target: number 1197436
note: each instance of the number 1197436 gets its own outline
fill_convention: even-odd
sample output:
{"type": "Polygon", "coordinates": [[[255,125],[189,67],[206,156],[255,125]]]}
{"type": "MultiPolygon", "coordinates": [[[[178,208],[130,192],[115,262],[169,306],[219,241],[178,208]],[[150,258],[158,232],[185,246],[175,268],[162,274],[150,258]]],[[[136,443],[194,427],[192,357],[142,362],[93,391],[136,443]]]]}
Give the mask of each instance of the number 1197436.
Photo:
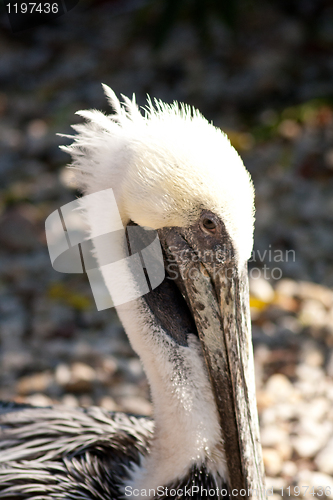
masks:
{"type": "Polygon", "coordinates": [[[283,488],[281,488],[281,497],[288,496],[300,496],[310,495],[320,497],[331,497],[331,487],[327,486],[328,487],[320,486],[312,487],[304,485],[302,486],[298,486],[283,488]]]}
{"type": "Polygon", "coordinates": [[[46,14],[51,13],[56,14],[59,10],[59,5],[57,2],[49,3],[38,3],[31,2],[27,3],[20,3],[10,4],[12,3],[5,4],[8,10],[8,14],[14,13],[15,14],[21,13],[22,14],[42,13],[46,14]]]}

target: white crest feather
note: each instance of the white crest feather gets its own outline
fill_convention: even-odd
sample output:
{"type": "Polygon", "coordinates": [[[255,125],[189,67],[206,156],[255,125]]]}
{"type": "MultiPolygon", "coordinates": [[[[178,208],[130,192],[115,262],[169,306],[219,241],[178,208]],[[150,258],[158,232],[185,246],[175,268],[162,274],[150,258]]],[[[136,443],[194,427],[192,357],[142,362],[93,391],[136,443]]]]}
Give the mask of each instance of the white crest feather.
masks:
{"type": "Polygon", "coordinates": [[[131,219],[138,224],[156,229],[165,226],[185,226],[191,224],[199,215],[202,209],[208,209],[218,214],[224,222],[240,258],[244,262],[250,255],[252,247],[254,213],[253,204],[254,193],[250,175],[246,170],[241,159],[223,132],[212,125],[196,110],[186,105],[175,102],[171,105],[155,100],[154,105],[149,97],[144,117],[140,112],[133,97],[132,101],[123,95],[124,103],[123,107],[113,91],[107,85],[102,86],[115,113],[111,116],[95,110],[77,112],[88,121],[74,127],[76,133],[72,145],[62,148],[72,155],[72,165],[77,171],[76,179],[79,186],[87,194],[109,188],[113,188],[124,225],[131,219]]]}

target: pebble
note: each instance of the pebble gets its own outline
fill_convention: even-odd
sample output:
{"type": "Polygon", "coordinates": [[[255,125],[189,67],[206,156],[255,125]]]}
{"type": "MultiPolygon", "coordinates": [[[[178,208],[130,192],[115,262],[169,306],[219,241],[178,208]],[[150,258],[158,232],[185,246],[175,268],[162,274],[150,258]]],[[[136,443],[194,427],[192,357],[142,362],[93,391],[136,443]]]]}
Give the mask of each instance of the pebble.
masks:
{"type": "Polygon", "coordinates": [[[284,402],[290,400],[294,396],[295,392],[294,387],[286,376],[281,374],[275,374],[270,377],[266,384],[265,390],[272,395],[275,401],[280,401],[284,402]]]}
{"type": "Polygon", "coordinates": [[[317,327],[321,328],[326,326],[327,320],[327,312],[325,307],[319,300],[313,299],[307,299],[302,302],[302,305],[299,314],[299,322],[305,326],[317,327]]]}
{"type": "Polygon", "coordinates": [[[141,397],[136,397],[132,396],[130,397],[125,397],[119,398],[118,402],[121,407],[127,412],[136,414],[141,415],[152,416],[152,404],[145,399],[141,397]]]}
{"type": "Polygon", "coordinates": [[[305,435],[301,435],[292,439],[292,444],[294,448],[298,455],[302,458],[310,458],[314,457],[321,448],[323,444],[322,439],[313,436],[305,435]]]}
{"type": "Polygon", "coordinates": [[[288,437],[286,440],[281,442],[276,445],[276,449],[278,452],[283,462],[292,458],[293,452],[293,448],[288,437]]]}
{"type": "MultiPolygon", "coordinates": [[[[269,489],[269,490],[273,489],[273,491],[278,491],[285,487],[286,485],[286,483],[284,479],[280,477],[274,477],[266,476],[265,480],[266,484],[266,490],[269,489]]],[[[268,496],[271,498],[271,495],[268,496]]]]}
{"type": "Polygon", "coordinates": [[[85,394],[80,396],[79,396],[78,400],[79,402],[79,406],[85,407],[89,407],[93,405],[93,400],[91,396],[87,394],[85,394]]]}
{"type": "Polygon", "coordinates": [[[272,495],[271,490],[272,489],[269,489],[267,494],[271,500],[281,500],[282,498],[280,494],[274,493],[272,495]]]}
{"type": "Polygon", "coordinates": [[[64,395],[62,399],[62,403],[65,407],[66,406],[73,408],[79,407],[79,402],[77,398],[72,394],[68,394],[68,393],[64,395]]]}
{"type": "Polygon", "coordinates": [[[333,291],[327,288],[317,284],[308,282],[299,282],[298,294],[303,300],[310,299],[316,300],[320,302],[327,310],[333,307],[333,291]]]}
{"type": "Polygon", "coordinates": [[[328,354],[327,367],[327,375],[331,378],[333,378],[333,350],[330,350],[332,351],[328,354]]]}
{"type": "Polygon", "coordinates": [[[283,422],[289,421],[295,418],[298,413],[297,409],[299,405],[295,406],[297,405],[290,403],[285,403],[281,402],[275,405],[275,412],[277,420],[279,420],[283,422]]]}
{"type": "Polygon", "coordinates": [[[299,288],[299,284],[295,281],[290,279],[284,278],[277,283],[277,284],[275,288],[276,293],[283,295],[287,297],[294,297],[298,295],[299,288]]]}
{"type": "MultiPolygon", "coordinates": [[[[101,367],[103,371],[109,379],[114,375],[118,368],[118,364],[116,359],[113,357],[109,356],[105,356],[101,361],[102,366],[101,367]]],[[[140,361],[135,359],[135,361],[139,362],[140,361]]],[[[131,359],[130,362],[132,361],[131,359]]]]}
{"type": "Polygon", "coordinates": [[[319,382],[322,378],[324,375],[323,371],[318,367],[316,366],[308,366],[310,365],[304,363],[300,363],[297,367],[296,372],[299,379],[303,381],[309,381],[313,382],[314,381],[319,382]]]}
{"type": "Polygon", "coordinates": [[[312,499],[313,497],[311,490],[313,488],[315,492],[317,492],[318,496],[322,496],[324,495],[328,498],[333,499],[333,478],[328,475],[324,473],[310,471],[310,470],[305,469],[300,471],[298,475],[298,485],[302,490],[302,486],[308,486],[312,499]]]}
{"type": "Polygon", "coordinates": [[[284,476],[292,478],[296,476],[297,472],[297,466],[294,461],[289,460],[287,460],[283,462],[281,473],[284,476]]]}
{"type": "Polygon", "coordinates": [[[263,460],[266,473],[269,476],[275,476],[281,472],[282,466],[282,460],[278,451],[272,448],[263,448],[263,460]]]}
{"type": "Polygon", "coordinates": [[[262,446],[267,447],[273,447],[277,445],[282,442],[285,442],[288,438],[288,433],[282,429],[282,428],[277,425],[271,425],[269,426],[265,426],[261,433],[261,440],[262,446]]]}
{"type": "Polygon", "coordinates": [[[20,378],[17,384],[17,392],[22,395],[27,395],[36,392],[40,393],[45,392],[52,381],[52,377],[51,372],[48,371],[44,372],[38,373],[20,378]]]}
{"type": "Polygon", "coordinates": [[[328,398],[321,397],[315,398],[311,400],[311,402],[301,405],[300,409],[303,414],[311,421],[321,421],[325,419],[329,410],[331,405],[327,399],[328,398]]]}
{"type": "Polygon", "coordinates": [[[59,364],[56,368],[55,373],[55,382],[65,390],[76,393],[81,392],[88,392],[92,390],[92,384],[98,379],[96,371],[90,366],[84,363],[80,362],[75,362],[70,366],[64,363],[59,364]]]}
{"type": "Polygon", "coordinates": [[[70,378],[66,385],[66,390],[76,393],[77,392],[87,392],[91,391],[93,382],[96,380],[96,373],[94,369],[86,364],[78,362],[71,365],[70,378]]]}
{"type": "Polygon", "coordinates": [[[55,373],[55,379],[57,383],[61,386],[66,386],[69,382],[71,378],[71,371],[68,365],[66,364],[61,364],[57,366],[55,373]]]}
{"type": "Polygon", "coordinates": [[[54,402],[48,397],[44,394],[40,393],[36,393],[26,397],[25,400],[28,403],[34,406],[41,407],[51,406],[54,402]]]}
{"type": "Polygon", "coordinates": [[[304,343],[302,347],[301,361],[310,366],[317,367],[321,367],[324,363],[324,355],[323,353],[314,342],[310,342],[304,343]]]}
{"type": "Polygon", "coordinates": [[[255,278],[250,279],[249,283],[250,289],[250,293],[258,299],[266,303],[269,303],[273,301],[275,294],[273,288],[269,282],[263,278],[259,277],[260,278],[254,279],[255,278]]]}
{"type": "Polygon", "coordinates": [[[333,475],[333,436],[326,445],[317,455],[315,459],[315,463],[320,471],[330,475],[333,475]]]}
{"type": "Polygon", "coordinates": [[[99,406],[103,408],[108,411],[112,412],[115,411],[119,411],[120,408],[114,400],[114,399],[109,396],[105,396],[101,398],[99,402],[99,406]]]}

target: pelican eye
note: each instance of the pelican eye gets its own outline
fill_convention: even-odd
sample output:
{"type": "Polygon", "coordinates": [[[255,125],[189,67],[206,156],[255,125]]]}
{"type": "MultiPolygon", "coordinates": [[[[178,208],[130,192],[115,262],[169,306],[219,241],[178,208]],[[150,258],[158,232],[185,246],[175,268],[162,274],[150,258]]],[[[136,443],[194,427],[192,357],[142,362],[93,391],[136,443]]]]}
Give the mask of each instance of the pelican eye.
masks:
{"type": "Polygon", "coordinates": [[[202,224],[205,229],[211,232],[215,232],[216,228],[216,224],[212,219],[208,218],[204,218],[202,221],[202,224]]]}

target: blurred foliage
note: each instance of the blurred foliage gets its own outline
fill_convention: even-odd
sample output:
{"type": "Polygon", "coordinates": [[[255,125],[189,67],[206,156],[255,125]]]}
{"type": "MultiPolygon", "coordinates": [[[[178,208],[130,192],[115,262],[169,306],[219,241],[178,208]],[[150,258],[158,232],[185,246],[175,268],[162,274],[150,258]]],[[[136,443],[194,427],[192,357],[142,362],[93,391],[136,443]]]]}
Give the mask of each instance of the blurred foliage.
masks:
{"type": "Polygon", "coordinates": [[[28,186],[22,182],[20,183],[12,183],[6,190],[0,191],[0,204],[8,208],[25,202],[29,203],[31,200],[29,199],[28,186]]]}
{"type": "MultiPolygon", "coordinates": [[[[330,50],[330,41],[323,36],[326,25],[333,22],[332,0],[272,0],[141,0],[133,1],[127,0],[80,0],[75,8],[86,12],[103,4],[108,4],[112,6],[115,15],[129,10],[133,12],[133,35],[143,34],[149,38],[153,49],[157,50],[162,47],[170,35],[174,27],[181,21],[189,22],[195,29],[200,43],[200,48],[206,50],[211,48],[214,42],[212,37],[210,21],[213,19],[228,27],[235,36],[242,35],[242,31],[248,20],[250,15],[270,7],[292,18],[296,18],[304,22],[309,41],[321,44],[330,50]]],[[[0,2],[0,15],[5,14],[5,2],[0,2]]],[[[52,24],[61,23],[61,17],[47,23],[52,24]]],[[[31,30],[24,30],[24,36],[28,37],[31,30]]]]}
{"type": "Polygon", "coordinates": [[[309,101],[295,106],[289,107],[283,110],[281,114],[281,119],[292,119],[297,121],[302,124],[306,123],[315,122],[320,122],[325,119],[325,114],[332,114],[333,101],[329,99],[314,99],[309,101]]]}
{"type": "Polygon", "coordinates": [[[255,308],[256,310],[261,311],[265,310],[272,301],[265,301],[258,298],[252,295],[250,295],[250,307],[251,309],[255,308]]]}
{"type": "Polygon", "coordinates": [[[53,300],[55,300],[70,306],[78,311],[84,311],[90,309],[92,305],[91,301],[88,297],[81,293],[77,291],[70,288],[66,283],[56,282],[51,285],[48,291],[48,296],[53,300]]]}
{"type": "Polygon", "coordinates": [[[191,22],[195,28],[203,48],[210,48],[212,41],[209,26],[209,19],[212,17],[235,30],[236,19],[237,21],[239,0],[231,0],[227,1],[215,0],[148,0],[141,9],[137,12],[135,22],[135,31],[139,31],[149,27],[151,40],[154,50],[159,49],[165,42],[173,28],[179,20],[186,20],[191,22]]]}
{"type": "Polygon", "coordinates": [[[180,21],[185,20],[193,25],[196,30],[202,49],[208,49],[213,45],[213,41],[210,30],[210,20],[214,19],[228,27],[237,36],[242,28],[242,18],[246,19],[248,14],[270,6],[289,16],[303,20],[307,29],[308,38],[320,38],[321,31],[322,17],[330,12],[330,0],[292,0],[250,0],[147,0],[137,12],[135,17],[134,28],[135,33],[144,32],[150,37],[153,48],[157,50],[162,47],[176,24],[180,21]]]}
{"type": "Polygon", "coordinates": [[[241,152],[244,151],[252,149],[254,145],[254,138],[252,134],[247,132],[241,132],[234,130],[224,129],[223,131],[225,132],[229,139],[232,145],[236,150],[241,152]]]}
{"type": "MultiPolygon", "coordinates": [[[[289,140],[295,140],[300,133],[303,126],[310,125],[317,127],[324,126],[331,122],[333,117],[333,100],[326,98],[327,99],[313,99],[297,105],[283,108],[279,111],[275,109],[267,109],[258,116],[245,117],[243,121],[246,130],[241,131],[232,129],[223,129],[235,149],[241,153],[252,149],[257,144],[267,142],[279,137],[289,140]]],[[[283,154],[280,160],[281,165],[291,165],[291,153],[289,149],[282,149],[283,154]]]]}
{"type": "Polygon", "coordinates": [[[290,133],[292,139],[292,127],[296,130],[297,125],[315,124],[317,125],[324,124],[331,118],[333,111],[333,101],[329,98],[317,98],[297,105],[284,108],[279,111],[275,110],[266,110],[259,118],[256,123],[249,124],[250,129],[256,142],[265,142],[279,135],[288,138],[287,125],[289,125],[290,133]]]}

